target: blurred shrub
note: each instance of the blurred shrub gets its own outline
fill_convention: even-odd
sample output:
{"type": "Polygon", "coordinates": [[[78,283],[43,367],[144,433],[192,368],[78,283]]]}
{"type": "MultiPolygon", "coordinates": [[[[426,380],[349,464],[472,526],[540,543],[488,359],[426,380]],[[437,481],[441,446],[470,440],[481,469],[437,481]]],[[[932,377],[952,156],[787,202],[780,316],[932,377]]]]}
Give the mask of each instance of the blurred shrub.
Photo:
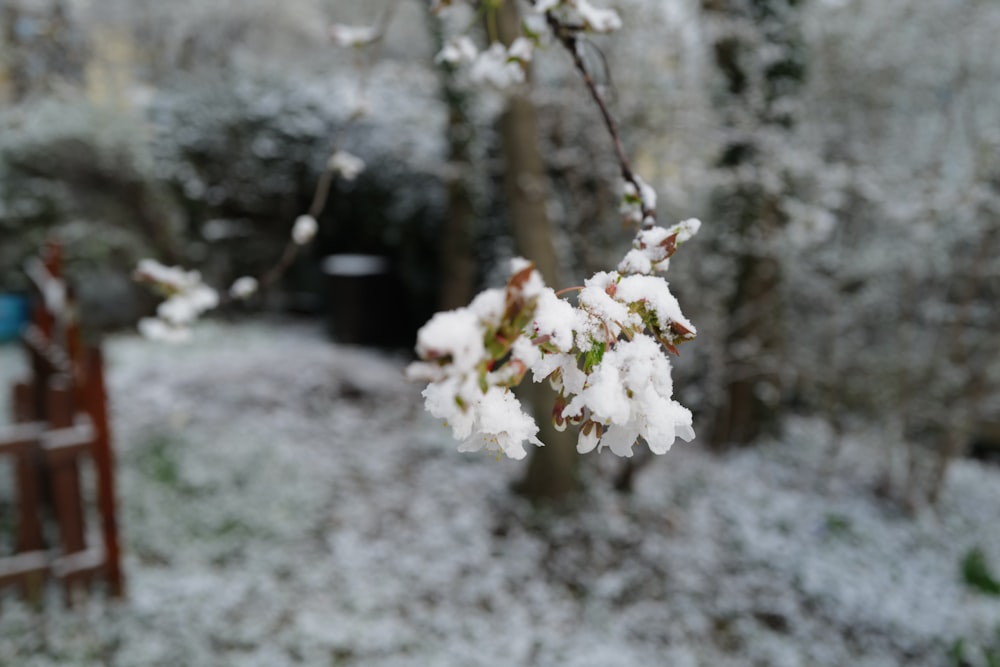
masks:
{"type": "Polygon", "coordinates": [[[371,113],[358,120],[349,120],[355,106],[350,85],[334,78],[321,82],[238,75],[233,85],[220,86],[212,78],[184,78],[167,85],[151,104],[150,117],[155,128],[154,150],[157,173],[183,205],[188,218],[187,236],[193,241],[192,260],[221,285],[239,275],[259,273],[275,263],[296,217],[309,209],[318,180],[332,151],[343,148],[362,157],[369,166],[355,182],[333,182],[311,259],[305,258],[291,271],[285,286],[293,292],[320,292],[317,258],[334,253],[365,253],[389,256],[406,287],[403,302],[426,314],[434,295],[436,267],[435,238],[444,205],[444,186],[440,178],[443,161],[442,123],[436,100],[420,94],[410,97],[404,80],[381,86],[377,77],[370,87],[371,113]],[[428,129],[415,140],[422,124],[428,129]]]}
{"type": "Polygon", "coordinates": [[[37,254],[46,238],[61,238],[67,249],[67,272],[80,289],[85,313],[99,313],[92,325],[100,327],[120,325],[133,320],[145,300],[129,283],[128,276],[137,258],[154,254],[170,260],[178,257],[177,210],[167,193],[157,183],[144,129],[134,116],[89,104],[81,99],[48,98],[29,102],[0,114],[0,237],[0,286],[17,289],[26,286],[20,267],[27,256],[37,254]]]}

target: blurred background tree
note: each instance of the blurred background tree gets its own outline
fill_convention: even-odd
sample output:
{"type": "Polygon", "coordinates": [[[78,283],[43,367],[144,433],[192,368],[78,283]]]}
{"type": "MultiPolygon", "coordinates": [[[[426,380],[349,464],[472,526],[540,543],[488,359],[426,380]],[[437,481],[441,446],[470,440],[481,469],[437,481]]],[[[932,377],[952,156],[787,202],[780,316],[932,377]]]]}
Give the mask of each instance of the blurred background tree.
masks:
{"type": "MultiPolygon", "coordinates": [[[[674,259],[670,282],[700,334],[675,365],[679,399],[696,410],[698,434],[718,447],[763,441],[791,414],[817,415],[830,425],[832,457],[844,432],[867,431],[885,450],[885,491],[914,505],[936,497],[950,460],[1000,423],[1000,357],[995,353],[1000,279],[1000,65],[991,46],[1000,24],[1000,5],[990,1],[820,0],[618,0],[625,27],[619,38],[589,37],[582,52],[618,119],[638,172],[659,191],[659,219],[703,218],[703,234],[674,259]]],[[[93,304],[115,303],[101,326],[121,326],[150,305],[140,297],[108,299],[106,295],[132,293],[127,274],[140,255],[199,266],[219,285],[272,264],[295,216],[304,211],[334,145],[364,157],[370,168],[355,182],[334,185],[316,245],[266,303],[273,307],[320,310],[325,299],[320,260],[342,252],[388,257],[397,283],[397,299],[387,308],[403,312],[408,337],[435,307],[462,304],[476,287],[498,283],[507,257],[528,252],[506,221],[527,222],[508,183],[527,167],[512,159],[510,134],[501,98],[462,87],[452,73],[435,68],[432,57],[455,26],[429,19],[421,2],[356,3],[340,0],[154,2],[150,0],[4,0],[0,25],[0,288],[19,287],[18,265],[52,231],[69,240],[73,276],[92,283],[93,304]],[[330,47],[325,29],[331,22],[367,24],[390,4],[396,9],[376,58],[330,47]],[[360,105],[370,112],[352,121],[360,105]]],[[[567,58],[554,47],[536,62],[534,88],[525,102],[535,115],[533,173],[545,186],[531,205],[551,226],[551,254],[564,286],[616,263],[630,240],[620,227],[608,141],[567,58]]]]}

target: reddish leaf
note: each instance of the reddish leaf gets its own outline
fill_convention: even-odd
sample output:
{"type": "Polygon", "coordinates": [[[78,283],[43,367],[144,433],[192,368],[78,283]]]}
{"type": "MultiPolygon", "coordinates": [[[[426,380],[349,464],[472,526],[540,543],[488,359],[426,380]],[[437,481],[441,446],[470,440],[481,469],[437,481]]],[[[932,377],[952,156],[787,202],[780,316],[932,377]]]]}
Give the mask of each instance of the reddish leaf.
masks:
{"type": "Polygon", "coordinates": [[[695,333],[683,325],[675,321],[671,321],[669,327],[672,333],[678,336],[685,338],[690,338],[694,337],[695,333]]]}
{"type": "Polygon", "coordinates": [[[524,286],[530,278],[534,269],[534,265],[530,262],[526,267],[513,274],[508,281],[507,289],[509,295],[512,290],[522,291],[524,286]]]}
{"type": "Polygon", "coordinates": [[[674,233],[663,240],[660,244],[664,249],[665,255],[668,258],[672,257],[676,250],[677,233],[674,233]]]}

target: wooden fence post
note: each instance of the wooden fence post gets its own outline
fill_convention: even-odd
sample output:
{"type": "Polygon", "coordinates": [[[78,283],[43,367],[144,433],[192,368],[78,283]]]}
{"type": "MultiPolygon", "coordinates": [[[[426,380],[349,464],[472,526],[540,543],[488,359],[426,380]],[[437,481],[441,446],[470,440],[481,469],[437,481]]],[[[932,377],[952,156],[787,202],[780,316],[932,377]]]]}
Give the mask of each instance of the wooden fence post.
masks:
{"type": "Polygon", "coordinates": [[[98,506],[102,522],[102,531],[109,589],[112,596],[121,598],[124,594],[124,586],[117,522],[115,488],[114,461],[109,422],[107,399],[103,370],[103,355],[97,346],[88,349],[86,361],[85,393],[85,408],[91,418],[95,431],[93,453],[97,477],[98,506]]]}

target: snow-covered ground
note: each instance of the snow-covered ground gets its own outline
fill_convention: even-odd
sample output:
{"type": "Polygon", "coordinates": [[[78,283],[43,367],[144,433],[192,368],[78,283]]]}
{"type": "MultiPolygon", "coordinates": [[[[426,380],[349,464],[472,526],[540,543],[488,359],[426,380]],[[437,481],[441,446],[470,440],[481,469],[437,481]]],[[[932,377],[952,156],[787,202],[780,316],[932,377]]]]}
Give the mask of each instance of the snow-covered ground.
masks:
{"type": "MultiPolygon", "coordinates": [[[[879,453],[859,442],[846,442],[837,475],[823,474],[821,428],[796,421],[783,441],[719,459],[683,443],[640,473],[634,495],[620,496],[610,489],[611,456],[585,458],[588,491],[569,512],[532,510],[507,490],[526,464],[456,451],[447,431],[421,410],[419,389],[402,381],[404,359],[327,343],[318,327],[205,325],[192,345],[172,347],[122,335],[107,343],[129,598],[120,604],[95,596],[71,612],[54,603],[38,615],[7,596],[0,614],[0,666],[288,665],[553,666],[561,667],[783,665],[838,666],[959,665],[949,653],[959,639],[972,665],[987,665],[983,649],[1000,651],[1000,599],[971,590],[962,580],[959,563],[976,546],[1000,570],[1000,471],[970,461],[955,464],[939,509],[909,519],[871,492],[879,453]]],[[[0,377],[14,373],[17,349],[0,347],[0,377]]]]}

